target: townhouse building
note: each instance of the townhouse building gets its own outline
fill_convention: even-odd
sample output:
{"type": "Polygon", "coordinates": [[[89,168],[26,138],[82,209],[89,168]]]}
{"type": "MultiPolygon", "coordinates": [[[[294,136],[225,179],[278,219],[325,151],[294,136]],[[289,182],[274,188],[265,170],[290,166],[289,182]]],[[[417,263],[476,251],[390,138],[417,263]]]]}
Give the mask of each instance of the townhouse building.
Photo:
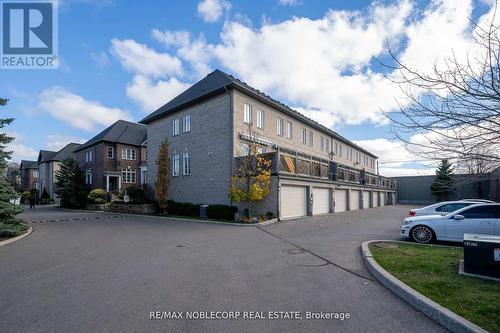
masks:
{"type": "Polygon", "coordinates": [[[132,185],[140,186],[147,183],[147,165],[146,163],[147,153],[146,149],[147,139],[146,125],[120,120],[119,120],[80,146],[75,150],[76,160],[79,164],[80,168],[85,172],[86,184],[92,189],[100,188],[110,192],[118,192],[123,189],[132,185]]]}
{"type": "Polygon", "coordinates": [[[170,198],[177,201],[205,204],[235,204],[229,200],[230,179],[241,156],[246,155],[252,141],[259,144],[259,153],[272,161],[271,193],[266,199],[253,205],[253,214],[263,214],[270,212],[282,218],[322,214],[380,206],[396,202],[395,182],[378,174],[376,156],[344,137],[220,70],[216,70],[142,120],[147,126],[149,183],[154,191],[156,176],[156,161],[161,143],[168,140],[171,165],[171,176],[170,198]]]}
{"type": "Polygon", "coordinates": [[[38,165],[38,161],[22,160],[20,166],[20,189],[24,191],[28,191],[32,189],[38,189],[39,184],[38,181],[39,176],[38,165]]]}
{"type": "Polygon", "coordinates": [[[60,163],[69,158],[74,158],[74,151],[81,145],[77,143],[70,143],[58,151],[40,150],[38,160],[37,159],[39,173],[38,184],[39,194],[42,195],[44,187],[47,191],[51,200],[57,200],[56,187],[56,172],[60,170],[60,163]]]}

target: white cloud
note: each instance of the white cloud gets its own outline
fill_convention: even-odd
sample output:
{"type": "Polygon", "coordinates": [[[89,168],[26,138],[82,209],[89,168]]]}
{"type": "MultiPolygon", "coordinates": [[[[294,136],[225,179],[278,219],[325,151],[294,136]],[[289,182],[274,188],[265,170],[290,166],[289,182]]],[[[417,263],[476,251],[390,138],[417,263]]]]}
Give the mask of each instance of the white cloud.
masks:
{"type": "Polygon", "coordinates": [[[198,3],[197,10],[198,13],[202,18],[205,22],[215,22],[219,20],[225,12],[231,8],[231,4],[227,1],[223,0],[203,0],[198,3]]]}
{"type": "Polygon", "coordinates": [[[112,39],[111,53],[116,57],[124,68],[134,73],[158,78],[170,75],[177,75],[181,76],[183,74],[181,61],[177,58],[166,53],[159,53],[143,44],[137,43],[136,41],[128,39],[122,40],[112,39]]]}
{"type": "Polygon", "coordinates": [[[148,112],[153,112],[159,107],[166,103],[186,89],[191,85],[183,83],[172,77],[167,81],[161,80],[155,81],[141,75],[135,75],[131,83],[129,83],[126,90],[127,92],[127,96],[134,100],[140,105],[142,109],[148,112]]]}
{"type": "Polygon", "coordinates": [[[24,140],[25,136],[23,134],[16,132],[7,132],[6,134],[11,137],[14,137],[14,140],[6,146],[6,151],[12,151],[11,161],[15,162],[19,162],[22,160],[36,160],[38,156],[38,151],[34,150],[33,148],[29,147],[24,144],[24,140]]]}
{"type": "Polygon", "coordinates": [[[62,87],[54,86],[39,93],[39,100],[38,104],[41,109],[49,113],[54,117],[74,127],[90,131],[94,130],[98,126],[107,126],[120,119],[131,120],[132,118],[129,112],[118,108],[113,108],[104,106],[97,101],[91,101],[87,100],[82,97],[71,92],[62,87]]]}
{"type": "Polygon", "coordinates": [[[83,143],[87,141],[86,139],[79,138],[72,136],[63,135],[57,134],[49,134],[47,137],[47,149],[53,151],[58,151],[65,146],[70,143],[83,143]]]}
{"type": "Polygon", "coordinates": [[[435,173],[435,167],[433,168],[421,168],[423,169],[417,168],[400,168],[384,167],[380,167],[380,174],[387,177],[409,176],[413,176],[434,175],[435,173]]]}
{"type": "Polygon", "coordinates": [[[108,65],[110,61],[108,54],[105,52],[101,52],[97,53],[93,52],[90,55],[91,59],[95,62],[98,67],[104,67],[108,65]]]}
{"type": "Polygon", "coordinates": [[[401,166],[405,163],[410,163],[420,158],[408,152],[405,147],[402,143],[397,141],[393,141],[383,138],[378,138],[376,139],[363,140],[359,140],[353,141],[358,145],[374,154],[379,157],[380,163],[391,163],[391,167],[401,166]]]}
{"type": "Polygon", "coordinates": [[[279,0],[279,3],[284,6],[291,6],[295,5],[299,3],[299,0],[279,0]]]}

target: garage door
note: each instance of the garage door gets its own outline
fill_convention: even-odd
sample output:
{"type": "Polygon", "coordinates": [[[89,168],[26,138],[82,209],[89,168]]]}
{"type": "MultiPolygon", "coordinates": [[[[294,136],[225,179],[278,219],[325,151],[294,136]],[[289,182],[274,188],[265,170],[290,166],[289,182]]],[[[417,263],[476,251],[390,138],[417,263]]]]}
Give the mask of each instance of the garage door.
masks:
{"type": "Polygon", "coordinates": [[[377,207],[378,205],[378,192],[374,192],[376,191],[372,192],[372,197],[373,207],[377,207]]]}
{"type": "Polygon", "coordinates": [[[380,206],[385,206],[386,202],[386,193],[384,192],[380,192],[380,206]]]}
{"type": "Polygon", "coordinates": [[[330,189],[324,188],[313,188],[313,215],[324,214],[329,213],[330,211],[330,189]]]}
{"type": "Polygon", "coordinates": [[[370,192],[368,192],[364,191],[363,194],[363,208],[369,208],[370,206],[370,192]]]}
{"type": "Polygon", "coordinates": [[[358,210],[360,207],[360,191],[356,190],[351,190],[350,195],[350,200],[349,202],[351,212],[353,210],[358,210]]]}
{"type": "Polygon", "coordinates": [[[306,199],[306,187],[298,186],[294,186],[282,185],[281,188],[281,208],[280,210],[281,214],[281,218],[289,218],[296,217],[305,216],[307,212],[306,199]]]}
{"type": "Polygon", "coordinates": [[[345,190],[335,190],[335,212],[342,212],[347,210],[347,191],[345,190]]]}

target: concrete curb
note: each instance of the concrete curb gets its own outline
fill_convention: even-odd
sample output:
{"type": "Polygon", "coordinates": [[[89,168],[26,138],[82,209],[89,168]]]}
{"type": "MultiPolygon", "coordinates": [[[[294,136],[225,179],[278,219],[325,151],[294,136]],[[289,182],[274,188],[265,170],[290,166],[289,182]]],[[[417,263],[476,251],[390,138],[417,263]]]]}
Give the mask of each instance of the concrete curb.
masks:
{"type": "Polygon", "coordinates": [[[2,246],[7,245],[22,239],[26,237],[32,233],[33,232],[33,228],[31,226],[28,230],[28,231],[21,235],[16,237],[10,238],[6,240],[2,241],[0,241],[0,246],[2,246]]]}
{"type": "Polygon", "coordinates": [[[369,248],[369,244],[380,242],[407,243],[407,242],[384,240],[373,240],[362,243],[361,248],[361,253],[366,266],[371,274],[382,284],[394,293],[423,313],[441,325],[453,332],[460,333],[489,333],[486,330],[458,315],[428,298],[413,289],[396,278],[384,269],[375,261],[369,248]]]}

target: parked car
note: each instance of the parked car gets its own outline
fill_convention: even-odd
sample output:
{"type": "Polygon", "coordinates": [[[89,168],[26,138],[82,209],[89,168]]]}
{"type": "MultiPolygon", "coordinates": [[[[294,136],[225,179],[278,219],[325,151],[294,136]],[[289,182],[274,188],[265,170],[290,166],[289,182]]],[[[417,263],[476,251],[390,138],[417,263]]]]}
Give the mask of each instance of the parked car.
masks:
{"type": "Polygon", "coordinates": [[[459,201],[472,201],[484,203],[495,203],[494,201],[483,199],[462,199],[459,201]]]}
{"type": "Polygon", "coordinates": [[[500,235],[500,204],[482,203],[476,203],[463,208],[444,216],[438,215],[421,216],[409,217],[404,219],[401,227],[401,236],[409,238],[419,243],[428,243],[436,240],[451,241],[463,241],[463,237],[464,233],[495,235],[500,235]]]}
{"type": "Polygon", "coordinates": [[[409,210],[409,216],[414,216],[435,215],[441,215],[443,216],[462,208],[466,207],[475,203],[483,203],[480,201],[476,201],[472,200],[449,201],[436,203],[422,208],[414,209],[409,210]]]}

